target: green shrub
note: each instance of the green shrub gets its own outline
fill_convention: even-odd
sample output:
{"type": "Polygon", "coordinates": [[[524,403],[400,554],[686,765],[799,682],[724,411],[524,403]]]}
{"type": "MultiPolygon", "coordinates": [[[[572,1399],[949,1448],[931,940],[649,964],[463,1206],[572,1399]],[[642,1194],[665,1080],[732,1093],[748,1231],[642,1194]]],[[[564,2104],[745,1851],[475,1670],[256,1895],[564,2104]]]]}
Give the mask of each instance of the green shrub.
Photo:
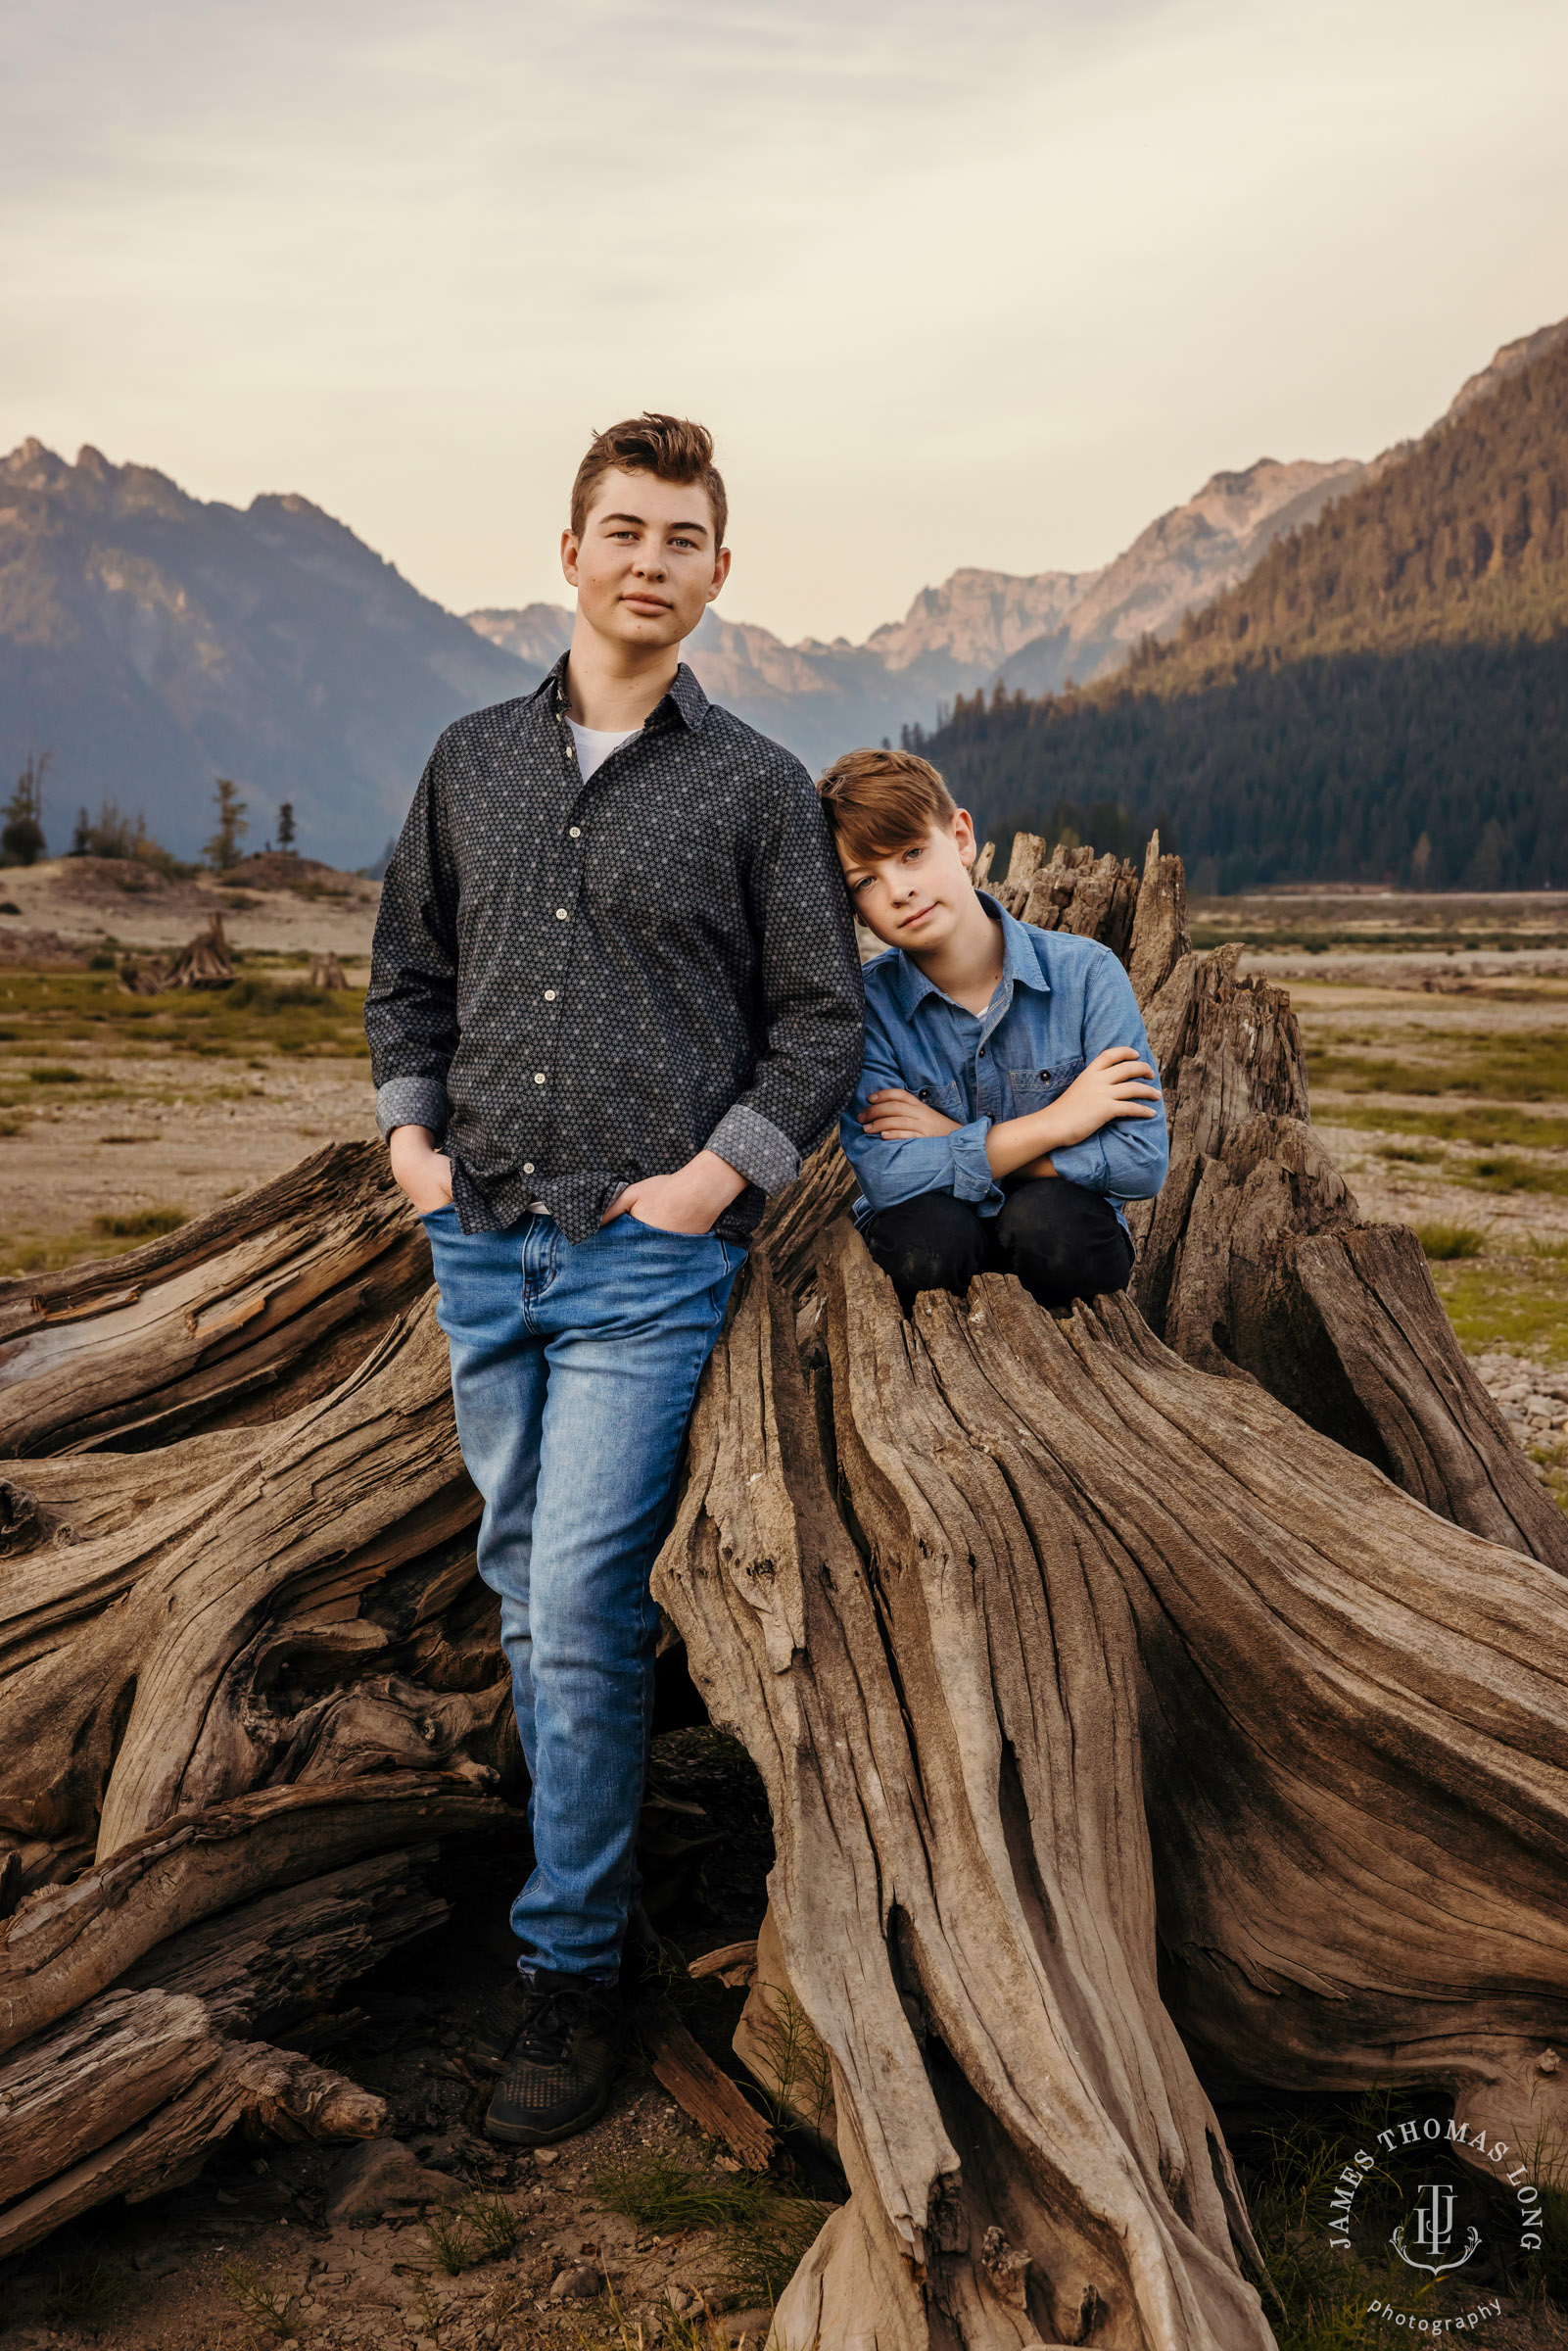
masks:
{"type": "Polygon", "coordinates": [[[167,1205],[137,1211],[99,1214],[93,1218],[93,1230],[102,1237],[140,1240],[162,1235],[178,1228],[187,1221],[187,1213],[183,1208],[167,1205]]]}
{"type": "Polygon", "coordinates": [[[1449,1261],[1478,1257],[1484,1254],[1490,1237],[1485,1228],[1448,1221],[1435,1221],[1415,1225],[1413,1229],[1426,1257],[1433,1260],[1449,1261]]]}

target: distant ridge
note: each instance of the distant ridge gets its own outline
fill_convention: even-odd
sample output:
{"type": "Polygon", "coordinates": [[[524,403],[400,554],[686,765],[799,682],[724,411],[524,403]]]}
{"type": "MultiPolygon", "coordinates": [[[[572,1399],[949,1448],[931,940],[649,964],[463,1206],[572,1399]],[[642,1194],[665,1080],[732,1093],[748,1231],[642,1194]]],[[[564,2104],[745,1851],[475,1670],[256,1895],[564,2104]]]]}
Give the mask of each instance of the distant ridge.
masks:
{"type": "Polygon", "coordinates": [[[1088,821],[1136,833],[1155,816],[1210,888],[1231,889],[1288,878],[1524,888],[1568,880],[1568,321],[1504,347],[1423,437],[1382,462],[1309,525],[1274,542],[1244,580],[1190,615],[1167,642],[1145,641],[1122,669],[1076,695],[965,700],[925,745],[966,796],[1000,830],[1088,821]]]}
{"type": "Polygon", "coordinates": [[[0,763],[14,776],[30,748],[53,750],[45,827],[52,849],[66,845],[76,807],[110,797],[146,815],[151,832],[178,854],[194,855],[211,832],[211,796],[216,772],[239,780],[249,806],[250,847],[269,838],[280,800],[293,801],[302,850],[342,866],[364,862],[401,824],[422,762],[442,726],[464,710],[522,692],[541,675],[420,594],[343,525],[300,496],[260,496],[245,509],[192,499],[163,473],[135,464],[117,466],[88,446],[71,465],[31,438],[0,461],[0,763]]]}
{"type": "MultiPolygon", "coordinates": [[[[916,596],[903,619],[878,628],[861,646],[808,639],[792,646],[758,625],[733,622],[710,610],[687,654],[709,696],[784,743],[816,769],[851,745],[896,737],[905,723],[931,723],[940,704],[1000,679],[1037,693],[1073,678],[1083,684],[1115,665],[1145,633],[1172,630],[1186,613],[1240,578],[1279,533],[1314,516],[1328,499],[1354,485],[1366,469],[1356,460],[1278,462],[1264,459],[1241,471],[1215,475],[1192,500],[1163,515],[1111,563],[1095,571],[1015,575],[968,566],[916,596]]],[[[466,615],[475,631],[527,661],[552,661],[568,640],[572,616],[564,606],[535,603],[516,611],[494,607],[466,615]]]]}
{"type": "MultiPolygon", "coordinates": [[[[299,495],[261,495],[244,508],[193,499],[165,474],[83,448],[73,465],[31,439],[0,461],[0,775],[43,747],[54,752],[44,819],[52,847],[64,846],[76,806],[113,798],[187,856],[210,835],[214,775],[232,775],[250,805],[250,847],[267,840],[281,799],[293,801],[303,850],[338,864],[365,864],[400,826],[423,761],[442,726],[462,711],[531,690],[568,642],[571,614],[548,601],[455,616],[419,592],[344,525],[299,495]]],[[[1222,679],[1302,661],[1291,613],[1307,610],[1313,651],[1373,649],[1364,580],[1355,609],[1322,600],[1301,569],[1301,548],[1338,546],[1346,515],[1394,515],[1383,490],[1434,442],[1431,435],[1373,460],[1261,460],[1214,476],[1102,568],[1016,575],[968,566],[921,593],[862,645],[807,639],[791,647],[762,626],[708,613],[689,652],[709,693],[819,767],[843,748],[933,726],[942,707],[963,704],[943,742],[983,807],[1039,807],[1042,793],[1145,804],[1208,756],[1201,745],[1177,752],[1145,704],[1190,700],[1222,679]],[[1139,711],[1122,751],[1092,713],[1125,701],[1139,711]],[[974,696],[1003,689],[1007,713],[977,721],[974,696]]],[[[1402,585],[1379,592],[1415,648],[1445,636],[1473,645],[1558,626],[1549,591],[1509,553],[1517,528],[1479,510],[1468,520],[1503,552],[1475,570],[1474,541],[1443,556],[1469,579],[1414,609],[1402,585]]],[[[1462,434],[1505,393],[1556,361],[1567,321],[1505,345],[1461,390],[1435,433],[1462,434]]],[[[1274,813],[1228,845],[1194,801],[1182,822],[1225,871],[1252,874],[1319,849],[1274,813]]],[[[1281,724],[1259,710],[1253,792],[1293,806],[1316,789],[1270,764],[1281,724]]],[[[1389,873],[1414,853],[1400,821],[1356,853],[1358,871],[1389,873]]],[[[1493,746],[1508,742],[1525,700],[1516,696],[1493,746]]],[[[1212,752],[1216,707],[1206,703],[1200,732],[1212,752]]],[[[1319,715],[1342,759],[1342,723],[1319,715]]],[[[1413,724],[1431,726],[1435,704],[1421,704],[1413,724]]]]}

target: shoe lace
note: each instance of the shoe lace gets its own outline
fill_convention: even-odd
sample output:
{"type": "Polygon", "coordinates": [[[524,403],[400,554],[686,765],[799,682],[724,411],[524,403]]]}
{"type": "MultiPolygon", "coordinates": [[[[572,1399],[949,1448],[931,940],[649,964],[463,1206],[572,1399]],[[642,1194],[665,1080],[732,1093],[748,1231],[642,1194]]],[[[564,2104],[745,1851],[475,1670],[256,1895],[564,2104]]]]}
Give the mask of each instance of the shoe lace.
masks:
{"type": "Polygon", "coordinates": [[[537,1991],[526,2014],[517,2044],[519,2053],[534,2063],[553,2063],[562,2061],[590,2004],[586,1994],[570,1987],[537,1991]]]}

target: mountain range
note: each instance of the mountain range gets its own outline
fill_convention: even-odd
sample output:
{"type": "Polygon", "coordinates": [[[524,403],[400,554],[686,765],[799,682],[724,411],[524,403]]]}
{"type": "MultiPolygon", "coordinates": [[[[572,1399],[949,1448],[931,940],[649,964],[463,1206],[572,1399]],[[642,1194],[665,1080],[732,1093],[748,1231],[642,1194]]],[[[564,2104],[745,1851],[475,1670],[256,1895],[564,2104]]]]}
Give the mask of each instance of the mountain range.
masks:
{"type": "Polygon", "coordinates": [[[178,855],[194,856],[211,830],[214,776],[241,782],[256,847],[273,827],[278,802],[293,801],[302,848],[337,864],[363,863],[400,824],[430,744],[456,713],[520,693],[539,675],[413,588],[344,526],[299,496],[259,496],[247,509],[192,499],[163,473],[83,449],[72,466],[30,438],[0,462],[0,755],[14,775],[31,750],[52,753],[43,822],[51,848],[64,847],[76,808],[109,799],[146,817],[151,834],[178,855]]]}
{"type": "MultiPolygon", "coordinates": [[[[709,696],[787,744],[816,769],[852,744],[897,736],[905,723],[930,723],[940,704],[999,680],[1036,692],[1102,676],[1145,635],[1174,628],[1186,612],[1243,577],[1278,535],[1313,518],[1328,500],[1354,487],[1367,469],[1355,460],[1282,463],[1264,458],[1242,472],[1216,474],[1193,499],[1157,519],[1114,561],[1098,570],[1017,575],[967,567],[917,595],[903,620],[879,627],[862,645],[812,640],[789,645],[763,627],[727,621],[712,608],[689,643],[688,657],[709,696]]],[[[572,616],[564,606],[538,603],[513,611],[486,608],[466,615],[474,630],[530,664],[546,667],[568,643],[572,616]]]]}
{"type": "Polygon", "coordinates": [[[1243,579],[1193,610],[1164,639],[1145,638],[1113,675],[1073,692],[959,696],[945,726],[917,738],[991,831],[1088,832],[1102,847],[1136,841],[1152,822],[1184,853],[1198,888],[1224,892],[1278,881],[1359,881],[1496,889],[1563,886],[1568,854],[1568,319],[1504,347],[1426,435],[1390,453],[1313,521],[1276,538],[1243,579]]]}
{"type": "MultiPolygon", "coordinates": [[[[272,831],[279,802],[292,801],[302,847],[333,863],[362,863],[396,831],[435,734],[458,712],[529,690],[567,644],[571,615],[551,602],[455,615],[422,595],[344,525],[299,495],[259,495],[247,508],[192,498],[165,474],[83,448],[73,465],[31,439],[0,461],[0,775],[44,748],[52,752],[44,827],[59,848],[77,807],[111,798],[178,854],[193,855],[210,830],[214,778],[233,776],[248,800],[254,846],[272,831]]],[[[932,725],[963,697],[1006,689],[1037,700],[1103,682],[1151,638],[1175,643],[1201,614],[1403,460],[1402,449],[1373,460],[1274,461],[1217,474],[1099,570],[1014,575],[969,567],[917,594],[905,615],[865,640],[787,644],[764,627],[707,615],[688,655],[709,693],[818,767],[847,746],[932,725]]],[[[1458,392],[1449,415],[1456,420],[1536,360],[1556,328],[1509,344],[1458,392]]]]}

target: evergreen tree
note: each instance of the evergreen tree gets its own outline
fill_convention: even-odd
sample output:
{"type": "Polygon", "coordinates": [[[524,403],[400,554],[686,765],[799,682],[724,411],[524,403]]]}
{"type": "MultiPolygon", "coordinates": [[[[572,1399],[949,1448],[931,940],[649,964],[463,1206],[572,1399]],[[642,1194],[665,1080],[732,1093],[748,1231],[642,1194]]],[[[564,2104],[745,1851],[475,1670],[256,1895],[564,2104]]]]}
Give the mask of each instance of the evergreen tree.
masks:
{"type": "Polygon", "coordinates": [[[218,777],[214,796],[217,814],[216,830],[202,852],[215,870],[224,871],[238,863],[240,839],[249,831],[245,802],[240,799],[237,786],[230,779],[218,777]]]}
{"type": "Polygon", "coordinates": [[[294,851],[296,844],[296,827],[292,802],[284,801],[278,807],[277,843],[279,850],[286,852],[294,851]]]}
{"type": "Polygon", "coordinates": [[[44,777],[52,756],[46,751],[29,755],[19,777],[12,796],[0,814],[0,862],[29,867],[47,852],[42,821],[42,790],[44,777]]]}

